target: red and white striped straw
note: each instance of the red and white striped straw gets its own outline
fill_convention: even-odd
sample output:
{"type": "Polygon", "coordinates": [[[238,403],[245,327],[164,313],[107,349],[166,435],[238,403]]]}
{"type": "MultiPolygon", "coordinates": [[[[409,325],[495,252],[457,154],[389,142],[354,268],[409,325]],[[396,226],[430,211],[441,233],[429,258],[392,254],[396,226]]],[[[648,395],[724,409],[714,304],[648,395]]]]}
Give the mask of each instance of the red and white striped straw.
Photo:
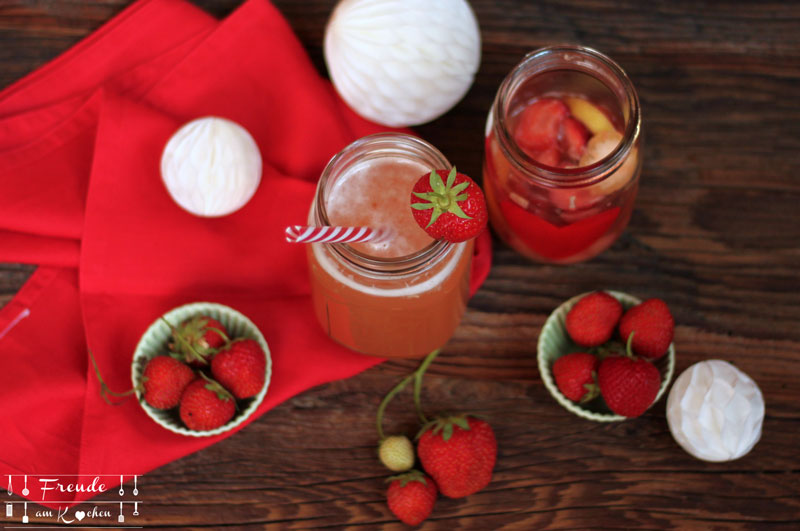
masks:
{"type": "Polygon", "coordinates": [[[295,225],[286,227],[285,233],[287,242],[294,243],[351,243],[375,241],[385,238],[390,234],[388,230],[365,227],[303,226],[295,225]]]}

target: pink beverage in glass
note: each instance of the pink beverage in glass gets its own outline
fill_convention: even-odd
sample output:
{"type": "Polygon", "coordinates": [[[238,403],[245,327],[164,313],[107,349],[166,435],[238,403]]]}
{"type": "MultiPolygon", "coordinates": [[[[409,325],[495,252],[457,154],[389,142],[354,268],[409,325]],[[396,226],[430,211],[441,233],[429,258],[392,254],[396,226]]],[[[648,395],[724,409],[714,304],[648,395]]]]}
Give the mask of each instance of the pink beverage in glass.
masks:
{"type": "Polygon", "coordinates": [[[310,244],[308,251],[315,315],[328,335],[345,346],[363,353],[385,357],[422,357],[445,344],[453,334],[465,310],[468,297],[472,241],[456,244],[434,240],[417,225],[411,210],[411,190],[418,179],[435,168],[450,169],[450,164],[435,148],[417,138],[402,134],[388,133],[366,137],[355,142],[334,158],[323,173],[309,217],[310,225],[363,226],[392,229],[392,237],[384,241],[347,244],[310,244]]]}
{"type": "Polygon", "coordinates": [[[591,49],[577,46],[560,46],[543,49],[529,54],[502,83],[489,116],[486,133],[484,168],[484,185],[492,226],[502,239],[521,254],[538,261],[564,264],[588,260],[609,247],[625,228],[631,216],[641,170],[641,115],[636,92],[623,70],[609,58],[591,49]]]}

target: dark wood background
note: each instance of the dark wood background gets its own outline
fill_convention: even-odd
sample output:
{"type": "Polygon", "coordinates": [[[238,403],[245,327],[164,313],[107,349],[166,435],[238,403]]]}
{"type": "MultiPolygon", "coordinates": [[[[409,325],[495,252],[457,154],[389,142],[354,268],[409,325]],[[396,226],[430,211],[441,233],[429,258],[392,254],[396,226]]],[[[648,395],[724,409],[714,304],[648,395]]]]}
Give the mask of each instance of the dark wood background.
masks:
{"type": "MultiPolygon", "coordinates": [[[[645,161],[640,193],[629,229],[611,249],[588,263],[563,268],[532,264],[497,242],[491,276],[472,302],[461,326],[429,373],[426,401],[443,409],[467,409],[487,415],[499,438],[499,457],[492,483],[484,491],[462,500],[440,499],[424,529],[711,528],[798,528],[800,524],[800,324],[800,5],[796,2],[658,2],[586,0],[472,0],[484,38],[482,65],[469,95],[449,114],[417,130],[469,174],[480,175],[485,116],[501,79],[526,52],[549,43],[574,42],[598,48],[617,60],[637,85],[644,113],[645,161]],[[619,289],[643,297],[663,297],[676,315],[677,373],[703,358],[731,359],[758,382],[768,403],[762,439],[749,455],[728,464],[706,464],[684,453],[669,434],[662,401],[639,419],[613,424],[592,423],[568,414],[549,395],[540,380],[535,362],[537,335],[549,311],[574,294],[597,288],[619,289]]],[[[281,405],[235,436],[153,472],[142,478],[143,526],[321,528],[331,527],[400,528],[384,503],[386,473],[375,457],[374,413],[380,398],[414,362],[388,362],[356,377],[316,388],[281,405]]],[[[0,86],[5,86],[62,52],[123,8],[129,0],[0,0],[0,86]]],[[[276,0],[322,73],[322,31],[335,0],[276,0]]],[[[0,305],[10,300],[34,268],[0,263],[0,305]]],[[[412,410],[399,404],[389,409],[389,430],[414,429],[412,410]]],[[[194,0],[218,17],[229,13],[240,0],[194,0]]]]}

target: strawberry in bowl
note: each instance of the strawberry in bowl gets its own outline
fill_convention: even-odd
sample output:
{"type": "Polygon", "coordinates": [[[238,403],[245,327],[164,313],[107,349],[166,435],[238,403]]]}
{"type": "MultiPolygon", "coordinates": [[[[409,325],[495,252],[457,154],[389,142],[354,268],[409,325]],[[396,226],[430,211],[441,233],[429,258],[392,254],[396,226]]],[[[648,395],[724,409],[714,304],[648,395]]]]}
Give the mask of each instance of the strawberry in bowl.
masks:
{"type": "Polygon", "coordinates": [[[145,332],[136,348],[132,365],[132,380],[137,397],[143,409],[156,423],[173,432],[189,436],[207,436],[220,434],[238,426],[254,414],[267,392],[271,375],[271,360],[269,348],[259,329],[245,316],[236,310],[220,304],[203,302],[189,304],[173,309],[155,321],[145,332]]]}

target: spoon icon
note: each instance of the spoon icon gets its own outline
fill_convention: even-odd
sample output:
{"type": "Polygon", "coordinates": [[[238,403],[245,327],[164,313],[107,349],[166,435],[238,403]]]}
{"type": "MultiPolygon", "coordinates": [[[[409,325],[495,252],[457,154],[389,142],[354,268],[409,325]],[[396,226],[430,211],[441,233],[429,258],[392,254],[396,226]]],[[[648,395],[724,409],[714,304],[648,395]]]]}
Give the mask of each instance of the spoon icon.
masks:
{"type": "Polygon", "coordinates": [[[120,484],[119,495],[122,496],[124,495],[123,482],[123,477],[121,474],[120,479],[120,484]]]}
{"type": "Polygon", "coordinates": [[[25,475],[24,478],[24,487],[22,491],[22,495],[24,496],[28,496],[30,492],[28,488],[27,487],[27,475],[25,475]]]}
{"type": "Polygon", "coordinates": [[[8,477],[8,484],[7,491],[7,495],[12,495],[12,477],[10,474],[8,477]]]}
{"type": "Polygon", "coordinates": [[[137,476],[134,476],[134,484],[133,495],[136,496],[138,495],[137,480],[137,476]]]}

